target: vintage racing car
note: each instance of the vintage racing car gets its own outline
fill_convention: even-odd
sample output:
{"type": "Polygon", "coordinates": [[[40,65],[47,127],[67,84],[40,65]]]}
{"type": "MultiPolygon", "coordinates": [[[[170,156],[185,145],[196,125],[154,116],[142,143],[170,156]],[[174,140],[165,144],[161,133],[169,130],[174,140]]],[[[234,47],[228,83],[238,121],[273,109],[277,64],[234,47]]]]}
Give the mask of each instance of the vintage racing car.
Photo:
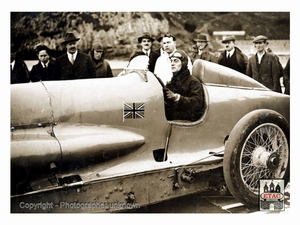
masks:
{"type": "Polygon", "coordinates": [[[250,206],[258,206],[259,197],[258,183],[260,179],[283,179],[286,185],[289,180],[289,129],[290,100],[289,96],[271,91],[256,81],[231,69],[206,61],[198,60],[193,64],[192,76],[196,76],[202,82],[205,92],[205,108],[202,117],[196,121],[166,121],[164,99],[162,85],[154,74],[147,70],[147,56],[140,56],[133,59],[127,68],[118,77],[77,80],[51,81],[11,85],[11,212],[110,212],[127,210],[190,194],[211,191],[229,192],[239,201],[250,206]]]}

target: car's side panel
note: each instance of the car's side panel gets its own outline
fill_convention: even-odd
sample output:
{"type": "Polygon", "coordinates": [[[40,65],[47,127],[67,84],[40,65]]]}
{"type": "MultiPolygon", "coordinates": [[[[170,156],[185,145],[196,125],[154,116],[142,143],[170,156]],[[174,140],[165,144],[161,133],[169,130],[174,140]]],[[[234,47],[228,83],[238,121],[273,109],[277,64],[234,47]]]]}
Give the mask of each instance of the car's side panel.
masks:
{"type": "MultiPolygon", "coordinates": [[[[192,193],[214,190],[225,185],[220,178],[222,174],[220,170],[216,171],[214,167],[208,166],[204,172],[198,175],[193,183],[183,181],[179,178],[184,172],[183,168],[177,169],[171,168],[158,171],[153,171],[136,174],[131,174],[127,176],[117,177],[101,180],[100,176],[98,180],[88,181],[84,182],[80,181],[50,188],[46,191],[34,193],[27,195],[14,196],[11,200],[11,210],[15,213],[26,213],[30,212],[41,213],[49,212],[56,213],[89,213],[102,212],[107,213],[135,209],[151,204],[156,203],[177,197],[187,195],[192,193]]],[[[35,184],[37,186],[44,185],[44,182],[50,184],[49,180],[45,180],[35,184]]]]}

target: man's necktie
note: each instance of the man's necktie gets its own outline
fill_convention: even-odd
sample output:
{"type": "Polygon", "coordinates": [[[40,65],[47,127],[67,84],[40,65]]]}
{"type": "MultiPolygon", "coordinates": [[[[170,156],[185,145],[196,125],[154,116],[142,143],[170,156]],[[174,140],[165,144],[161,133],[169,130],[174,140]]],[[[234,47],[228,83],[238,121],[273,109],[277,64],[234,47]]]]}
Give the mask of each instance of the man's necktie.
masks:
{"type": "Polygon", "coordinates": [[[74,56],[75,55],[71,54],[71,64],[74,65],[74,56]]]}

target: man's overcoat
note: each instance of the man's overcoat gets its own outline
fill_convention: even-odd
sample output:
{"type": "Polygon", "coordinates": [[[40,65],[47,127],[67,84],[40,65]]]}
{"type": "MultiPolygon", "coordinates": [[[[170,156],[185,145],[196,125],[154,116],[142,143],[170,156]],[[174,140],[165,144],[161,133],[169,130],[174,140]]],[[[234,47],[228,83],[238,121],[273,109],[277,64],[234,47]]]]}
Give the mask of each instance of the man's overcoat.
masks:
{"type": "Polygon", "coordinates": [[[225,66],[238,71],[244,74],[246,73],[247,66],[249,61],[247,55],[244,54],[239,48],[235,47],[234,58],[235,62],[226,61],[226,50],[221,53],[218,59],[218,64],[225,66]]]}
{"type": "Polygon", "coordinates": [[[95,78],[96,76],[95,68],[94,67],[89,56],[88,55],[84,53],[78,52],[75,60],[74,65],[72,65],[68,58],[67,53],[66,53],[61,56],[57,58],[57,75],[56,73],[57,78],[63,80],[76,79],[95,78]]]}
{"type": "Polygon", "coordinates": [[[259,65],[257,54],[254,55],[249,58],[249,62],[247,67],[246,74],[259,82],[270,89],[274,91],[279,92],[281,93],[280,76],[280,69],[278,63],[278,61],[275,56],[269,53],[265,53],[261,60],[261,62],[259,65]]]}
{"type": "Polygon", "coordinates": [[[195,60],[200,59],[215,63],[217,63],[218,58],[217,57],[216,55],[208,50],[208,47],[205,47],[202,51],[201,55],[199,55],[197,50],[194,51],[190,56],[192,62],[193,64],[195,60]]]}
{"type": "Polygon", "coordinates": [[[55,75],[56,70],[57,72],[56,65],[56,60],[52,59],[50,59],[48,64],[47,67],[48,68],[44,68],[41,62],[39,60],[38,64],[34,65],[31,70],[30,73],[30,80],[33,82],[41,81],[45,81],[54,79],[55,75]]]}

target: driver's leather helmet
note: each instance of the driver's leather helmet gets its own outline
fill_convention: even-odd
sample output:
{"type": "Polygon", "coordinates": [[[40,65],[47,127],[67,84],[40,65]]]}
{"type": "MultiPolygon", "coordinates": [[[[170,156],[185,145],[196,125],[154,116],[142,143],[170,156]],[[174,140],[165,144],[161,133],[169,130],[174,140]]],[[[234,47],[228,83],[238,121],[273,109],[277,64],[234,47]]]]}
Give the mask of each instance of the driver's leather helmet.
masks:
{"type": "Polygon", "coordinates": [[[172,58],[177,58],[181,61],[182,65],[182,69],[185,68],[187,68],[188,64],[188,57],[186,53],[184,51],[180,50],[176,50],[169,58],[171,59],[172,58]]]}

